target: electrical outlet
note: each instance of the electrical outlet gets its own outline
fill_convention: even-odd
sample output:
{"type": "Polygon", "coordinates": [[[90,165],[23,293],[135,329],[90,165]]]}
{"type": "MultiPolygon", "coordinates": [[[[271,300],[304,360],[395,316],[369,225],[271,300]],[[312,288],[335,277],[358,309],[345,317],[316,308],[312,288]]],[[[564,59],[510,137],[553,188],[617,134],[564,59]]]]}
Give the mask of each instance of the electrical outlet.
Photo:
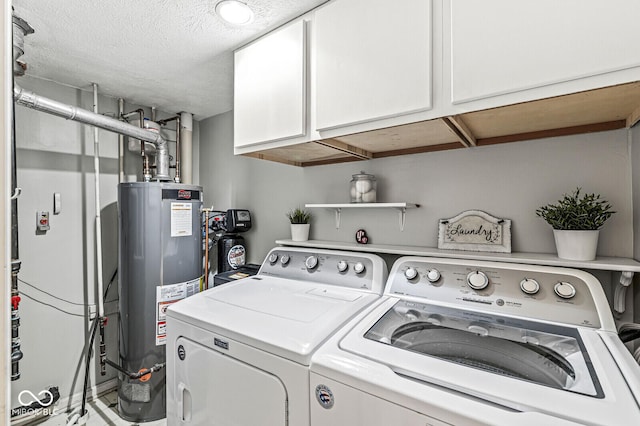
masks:
{"type": "Polygon", "coordinates": [[[48,211],[37,211],[36,214],[36,220],[37,230],[43,232],[50,230],[49,213],[48,211]]]}

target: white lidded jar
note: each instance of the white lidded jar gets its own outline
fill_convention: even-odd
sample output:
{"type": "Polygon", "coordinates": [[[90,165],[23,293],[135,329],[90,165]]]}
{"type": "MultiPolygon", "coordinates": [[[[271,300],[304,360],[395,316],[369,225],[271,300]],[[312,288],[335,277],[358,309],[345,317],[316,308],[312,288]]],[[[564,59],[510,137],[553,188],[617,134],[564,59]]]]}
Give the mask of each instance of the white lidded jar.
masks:
{"type": "Polygon", "coordinates": [[[372,203],[376,202],[377,196],[377,185],[375,176],[361,171],[361,173],[352,175],[352,179],[350,185],[350,199],[352,203],[372,203]]]}

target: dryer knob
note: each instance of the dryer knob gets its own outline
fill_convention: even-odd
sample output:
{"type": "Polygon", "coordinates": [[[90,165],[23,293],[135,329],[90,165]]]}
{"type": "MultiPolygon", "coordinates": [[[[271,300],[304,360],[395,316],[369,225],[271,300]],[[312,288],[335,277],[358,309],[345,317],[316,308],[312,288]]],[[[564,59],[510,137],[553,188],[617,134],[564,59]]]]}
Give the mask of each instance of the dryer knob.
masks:
{"type": "Polygon", "coordinates": [[[524,278],[520,283],[520,287],[521,289],[524,293],[532,295],[538,293],[540,289],[540,285],[539,284],[536,280],[528,278],[524,278]]]}
{"type": "Polygon", "coordinates": [[[560,297],[566,299],[570,299],[574,297],[576,293],[575,287],[571,284],[567,282],[559,282],[555,284],[554,289],[555,293],[560,297]]]}
{"type": "Polygon", "coordinates": [[[429,269],[427,273],[427,278],[429,282],[434,283],[438,281],[441,277],[441,274],[438,269],[432,268],[434,269],[429,269]]]}
{"type": "Polygon", "coordinates": [[[309,256],[305,259],[305,265],[308,270],[312,270],[316,268],[318,264],[318,260],[317,256],[313,255],[309,256]]]}
{"type": "Polygon", "coordinates": [[[273,253],[269,255],[268,259],[269,263],[273,265],[274,264],[277,262],[278,258],[278,254],[277,253],[273,253]]]}
{"type": "Polygon", "coordinates": [[[487,287],[489,283],[489,279],[485,273],[481,271],[474,271],[469,273],[466,278],[468,286],[475,290],[481,290],[487,287]]]}
{"type": "Polygon", "coordinates": [[[281,257],[280,261],[283,266],[287,265],[288,264],[290,260],[290,256],[286,254],[283,254],[281,257]]]}
{"type": "Polygon", "coordinates": [[[405,270],[404,274],[407,280],[411,280],[415,279],[418,275],[418,271],[413,267],[410,267],[406,270],[405,270]]]}
{"type": "Polygon", "coordinates": [[[359,262],[357,262],[354,266],[354,270],[356,273],[357,274],[361,274],[365,272],[365,267],[363,263],[359,262]]]}
{"type": "Polygon", "coordinates": [[[340,260],[337,264],[337,268],[339,272],[345,272],[348,268],[348,263],[344,260],[340,260]]]}

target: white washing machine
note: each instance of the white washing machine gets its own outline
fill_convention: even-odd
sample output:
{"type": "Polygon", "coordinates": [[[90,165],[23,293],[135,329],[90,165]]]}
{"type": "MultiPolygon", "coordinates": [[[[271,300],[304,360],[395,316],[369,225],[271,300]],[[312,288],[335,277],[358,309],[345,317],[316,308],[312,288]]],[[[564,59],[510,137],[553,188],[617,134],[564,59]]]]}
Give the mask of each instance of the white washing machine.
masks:
{"type": "Polygon", "coordinates": [[[388,270],[383,259],[373,254],[297,248],[275,248],[268,254],[257,275],[219,286],[176,303],[167,311],[167,425],[273,426],[278,425],[303,426],[309,424],[309,366],[312,353],[336,331],[352,318],[381,299],[388,270]]]}
{"type": "Polygon", "coordinates": [[[403,257],[396,261],[391,270],[382,302],[371,311],[358,316],[320,348],[312,358],[310,387],[312,426],[341,425],[359,426],[414,425],[640,425],[640,372],[631,355],[618,338],[612,314],[600,284],[591,274],[573,269],[504,263],[419,257],[403,257]]]}

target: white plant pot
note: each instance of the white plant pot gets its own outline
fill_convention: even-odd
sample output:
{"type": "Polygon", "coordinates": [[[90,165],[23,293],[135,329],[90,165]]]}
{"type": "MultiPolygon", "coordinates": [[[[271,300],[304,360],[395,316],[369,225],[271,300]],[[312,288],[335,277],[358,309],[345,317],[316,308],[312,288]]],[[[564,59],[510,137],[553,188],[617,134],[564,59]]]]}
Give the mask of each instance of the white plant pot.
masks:
{"type": "Polygon", "coordinates": [[[291,236],[293,241],[307,241],[309,236],[310,224],[291,224],[291,236]]]}
{"type": "Polygon", "coordinates": [[[553,230],[558,257],[563,259],[572,260],[588,261],[595,260],[599,233],[599,230],[553,230]]]}

